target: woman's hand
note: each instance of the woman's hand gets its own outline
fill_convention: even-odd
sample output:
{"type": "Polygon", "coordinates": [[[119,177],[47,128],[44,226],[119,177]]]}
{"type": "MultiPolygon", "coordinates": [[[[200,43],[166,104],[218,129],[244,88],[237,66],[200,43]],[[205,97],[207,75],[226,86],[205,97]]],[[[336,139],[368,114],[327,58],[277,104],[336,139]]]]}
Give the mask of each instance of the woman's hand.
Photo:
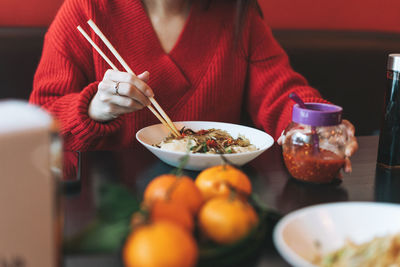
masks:
{"type": "Polygon", "coordinates": [[[345,128],[346,129],[349,141],[348,142],[345,149],[345,162],[344,171],[347,172],[351,172],[352,170],[350,158],[358,149],[358,144],[357,140],[355,136],[355,129],[354,125],[347,120],[342,120],[342,124],[345,128]]]}
{"type": "Polygon", "coordinates": [[[133,112],[141,109],[151,104],[148,98],[154,96],[152,89],[146,83],[149,78],[149,73],[146,71],[139,75],[135,76],[126,72],[122,72],[114,70],[107,70],[101,82],[99,83],[97,92],[90,103],[88,113],[91,119],[102,122],[114,119],[123,114],[133,112]]]}

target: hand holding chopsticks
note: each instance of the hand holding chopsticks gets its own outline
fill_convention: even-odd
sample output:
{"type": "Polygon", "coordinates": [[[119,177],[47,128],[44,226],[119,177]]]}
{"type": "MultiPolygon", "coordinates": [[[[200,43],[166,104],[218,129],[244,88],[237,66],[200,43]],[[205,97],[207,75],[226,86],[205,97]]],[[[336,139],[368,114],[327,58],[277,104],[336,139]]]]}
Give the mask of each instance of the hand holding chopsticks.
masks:
{"type": "MultiPolygon", "coordinates": [[[[150,105],[147,106],[150,110],[163,124],[165,126],[171,131],[174,136],[180,136],[179,132],[168,116],[153,97],[149,97],[150,102],[154,105],[155,109],[150,105]]],[[[127,72],[135,77],[136,77],[135,73],[132,70],[104,35],[92,20],[89,20],[88,23],[89,25],[105,44],[111,52],[117,59],[127,72]]],[[[113,70],[119,70],[112,62],[101,50],[93,41],[85,31],[78,25],[78,29],[86,39],[103,58],[110,66],[113,70]]],[[[118,92],[118,82],[115,87],[117,94],[118,92]]]]}

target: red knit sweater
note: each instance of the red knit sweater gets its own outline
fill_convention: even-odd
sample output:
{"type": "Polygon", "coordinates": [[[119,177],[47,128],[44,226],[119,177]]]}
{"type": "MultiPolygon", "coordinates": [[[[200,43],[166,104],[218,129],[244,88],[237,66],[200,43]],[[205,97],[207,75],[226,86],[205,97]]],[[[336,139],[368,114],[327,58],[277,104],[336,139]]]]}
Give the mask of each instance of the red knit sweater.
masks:
{"type": "MultiPolygon", "coordinates": [[[[140,0],[66,0],[46,34],[42,57],[35,76],[31,102],[42,106],[59,119],[66,147],[72,150],[107,149],[132,146],[136,143],[135,134],[139,129],[159,122],[148,109],[124,115],[107,123],[96,122],[88,116],[88,106],[108,66],[104,61],[76,29],[79,24],[90,34],[92,38],[110,58],[115,59],[105,46],[87,25],[86,21],[92,18],[125,60],[136,73],[150,72],[149,86],[153,89],[156,99],[173,121],[195,120],[210,121],[220,121],[238,123],[242,112],[248,111],[256,127],[261,128],[276,138],[290,121],[292,102],[288,97],[289,92],[296,91],[306,102],[320,102],[324,101],[316,90],[308,86],[304,78],[291,69],[287,56],[272,36],[271,32],[256,11],[251,11],[244,27],[241,40],[236,47],[232,27],[234,20],[234,5],[226,1],[213,1],[210,7],[206,9],[201,5],[201,0],[193,4],[185,26],[176,44],[170,53],[164,52],[143,6],[140,0]]],[[[123,68],[114,60],[119,69],[123,68]]]]}

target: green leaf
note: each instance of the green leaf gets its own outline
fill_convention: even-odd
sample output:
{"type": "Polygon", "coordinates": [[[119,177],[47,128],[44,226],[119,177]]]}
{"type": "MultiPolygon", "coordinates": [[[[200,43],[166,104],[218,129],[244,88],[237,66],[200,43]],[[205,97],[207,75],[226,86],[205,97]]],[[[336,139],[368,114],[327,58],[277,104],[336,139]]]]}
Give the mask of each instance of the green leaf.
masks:
{"type": "Polygon", "coordinates": [[[91,224],[83,231],[79,234],[70,239],[64,240],[64,253],[107,253],[118,252],[121,248],[125,239],[130,231],[130,220],[120,220],[115,222],[106,222],[96,221],[91,224]]]}
{"type": "Polygon", "coordinates": [[[208,152],[207,145],[206,143],[203,143],[203,151],[204,153],[208,152]]]}
{"type": "Polygon", "coordinates": [[[123,243],[130,231],[130,222],[132,214],[139,210],[139,202],[129,190],[124,186],[109,182],[103,182],[100,186],[97,193],[99,201],[97,209],[97,218],[93,221],[85,228],[73,237],[64,240],[64,249],[66,253],[107,253],[116,252],[120,250],[123,243]]]}
{"type": "Polygon", "coordinates": [[[97,209],[98,219],[101,221],[117,221],[130,218],[131,215],[140,208],[140,203],[129,190],[125,187],[121,185],[116,184],[107,182],[101,185],[98,194],[99,203],[97,209]]]}

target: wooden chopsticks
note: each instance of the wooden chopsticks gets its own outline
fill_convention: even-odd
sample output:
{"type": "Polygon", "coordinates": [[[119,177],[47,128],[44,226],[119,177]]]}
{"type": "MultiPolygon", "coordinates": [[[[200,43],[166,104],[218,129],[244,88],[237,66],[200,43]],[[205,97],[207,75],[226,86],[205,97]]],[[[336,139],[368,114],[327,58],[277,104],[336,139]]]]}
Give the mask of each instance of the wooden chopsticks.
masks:
{"type": "MultiPolygon", "coordinates": [[[[147,106],[154,115],[160,120],[162,124],[168,128],[175,137],[181,136],[180,132],[177,129],[171,120],[155,99],[153,97],[149,97],[150,102],[151,102],[157,110],[157,112],[151,105],[147,106]]],[[[136,76],[135,74],[129,66],[116,50],[113,46],[97,26],[91,19],[87,23],[100,38],[119,62],[124,68],[126,72],[136,76]]],[[[110,66],[113,70],[119,70],[112,62],[101,50],[94,42],[90,37],[83,29],[81,26],[76,27],[80,32],[93,47],[103,58],[110,66]]]]}

